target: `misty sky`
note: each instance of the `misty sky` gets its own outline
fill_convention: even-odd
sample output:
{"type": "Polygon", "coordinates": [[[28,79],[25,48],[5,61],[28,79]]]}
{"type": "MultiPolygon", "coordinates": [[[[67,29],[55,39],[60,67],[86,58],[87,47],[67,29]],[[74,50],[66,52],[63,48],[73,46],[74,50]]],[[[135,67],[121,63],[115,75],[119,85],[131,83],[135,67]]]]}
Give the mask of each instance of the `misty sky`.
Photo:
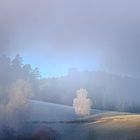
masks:
{"type": "Polygon", "coordinates": [[[4,0],[0,0],[0,54],[6,54],[10,56],[20,53],[25,63],[30,63],[33,67],[38,66],[41,72],[46,76],[56,76],[65,74],[69,68],[75,67],[80,70],[102,70],[114,73],[134,76],[140,78],[140,7],[140,0],[76,0],[4,0]]]}

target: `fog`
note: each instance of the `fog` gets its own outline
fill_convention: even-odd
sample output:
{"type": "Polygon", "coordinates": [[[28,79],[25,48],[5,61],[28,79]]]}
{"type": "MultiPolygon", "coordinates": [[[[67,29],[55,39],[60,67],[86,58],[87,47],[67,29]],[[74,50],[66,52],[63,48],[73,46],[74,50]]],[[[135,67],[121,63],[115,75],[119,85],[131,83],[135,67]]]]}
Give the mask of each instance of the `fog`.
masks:
{"type": "Polygon", "coordinates": [[[119,74],[128,75],[135,77],[139,77],[140,73],[139,54],[140,50],[139,43],[140,30],[139,26],[140,22],[139,12],[140,14],[139,5],[139,1],[135,0],[133,1],[129,0],[119,1],[113,1],[109,0],[105,1],[90,0],[86,1],[85,0],[67,1],[62,0],[58,1],[53,0],[53,1],[36,0],[24,1],[13,0],[9,1],[0,1],[0,27],[1,39],[0,52],[3,53],[14,54],[19,53],[29,58],[25,58],[26,63],[32,63],[35,65],[40,66],[43,72],[47,69],[49,74],[45,73],[47,75],[55,73],[59,74],[63,69],[67,70],[71,67],[75,67],[79,69],[85,69],[103,70],[119,74]],[[58,72],[54,71],[55,65],[57,65],[58,72]],[[47,60],[40,65],[39,61],[43,61],[43,59],[47,60]],[[30,59],[31,54],[34,59],[30,59]],[[62,69],[58,68],[62,66],[62,69]]]}
{"type": "Polygon", "coordinates": [[[90,97],[93,102],[93,108],[108,110],[133,112],[137,113],[140,112],[140,105],[139,101],[140,95],[140,46],[140,15],[140,1],[136,0],[119,0],[115,1],[109,0],[66,0],[26,0],[22,1],[16,0],[0,0],[0,127],[4,125],[18,130],[21,121],[26,120],[26,108],[29,100],[31,99],[68,105],[72,105],[72,102],[76,95],[76,91],[81,88],[85,88],[88,92],[90,97]],[[28,96],[31,92],[33,96],[28,96]],[[14,111],[18,108],[19,112],[14,111]]]}

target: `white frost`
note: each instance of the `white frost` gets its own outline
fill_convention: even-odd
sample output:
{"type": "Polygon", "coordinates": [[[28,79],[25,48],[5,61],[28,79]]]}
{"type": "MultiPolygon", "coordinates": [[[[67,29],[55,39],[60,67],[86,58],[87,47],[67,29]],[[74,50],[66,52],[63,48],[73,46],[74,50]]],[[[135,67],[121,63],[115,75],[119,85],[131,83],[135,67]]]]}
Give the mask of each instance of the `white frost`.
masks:
{"type": "Polygon", "coordinates": [[[81,88],[81,89],[77,91],[77,96],[73,101],[73,106],[76,114],[82,117],[83,116],[89,115],[90,114],[91,106],[91,101],[88,97],[87,99],[87,95],[88,93],[86,89],[81,88]]]}

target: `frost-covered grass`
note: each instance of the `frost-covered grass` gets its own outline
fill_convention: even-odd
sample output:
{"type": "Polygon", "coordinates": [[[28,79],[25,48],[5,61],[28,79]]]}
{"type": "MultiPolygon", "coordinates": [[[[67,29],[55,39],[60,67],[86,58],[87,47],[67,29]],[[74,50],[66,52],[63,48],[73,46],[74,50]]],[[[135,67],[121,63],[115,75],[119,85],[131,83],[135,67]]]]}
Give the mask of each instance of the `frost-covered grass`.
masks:
{"type": "MultiPolygon", "coordinates": [[[[69,106],[62,105],[58,104],[51,103],[38,101],[31,100],[29,104],[30,120],[33,121],[37,121],[35,120],[42,121],[52,122],[57,121],[70,121],[79,119],[79,118],[75,113],[73,107],[69,106]]],[[[99,110],[93,109],[91,111],[91,115],[96,115],[104,112],[99,110]]]]}
{"type": "Polygon", "coordinates": [[[118,114],[112,116],[112,114],[108,115],[108,116],[105,115],[104,117],[103,115],[98,117],[95,122],[89,122],[91,123],[87,124],[88,129],[92,132],[90,133],[94,133],[94,138],[96,138],[98,140],[103,140],[101,139],[108,140],[139,140],[140,138],[140,115],[136,114],[118,114]]]}
{"type": "Polygon", "coordinates": [[[117,112],[104,111],[96,110],[95,109],[91,110],[91,115],[83,118],[79,118],[76,114],[75,116],[74,110],[72,107],[61,105],[49,103],[34,101],[30,101],[29,108],[29,116],[30,116],[28,121],[31,128],[32,134],[37,133],[43,130],[47,130],[51,129],[52,131],[50,132],[55,132],[55,136],[57,134],[56,140],[58,139],[65,140],[78,140],[76,139],[83,140],[139,140],[140,138],[140,115],[136,114],[117,112]]]}

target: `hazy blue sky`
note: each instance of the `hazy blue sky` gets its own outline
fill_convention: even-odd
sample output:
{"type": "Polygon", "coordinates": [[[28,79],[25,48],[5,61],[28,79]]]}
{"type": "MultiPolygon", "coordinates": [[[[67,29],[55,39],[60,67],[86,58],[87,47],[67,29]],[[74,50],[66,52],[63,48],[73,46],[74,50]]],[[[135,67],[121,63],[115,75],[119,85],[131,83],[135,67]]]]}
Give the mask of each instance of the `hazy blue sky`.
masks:
{"type": "Polygon", "coordinates": [[[0,50],[1,54],[6,53],[9,55],[20,53],[23,58],[25,63],[30,63],[34,66],[38,66],[43,74],[46,75],[53,76],[65,74],[69,68],[74,67],[81,70],[91,69],[96,70],[105,70],[111,72],[122,74],[132,75],[136,77],[140,77],[140,39],[140,1],[138,0],[98,0],[21,0],[0,0],[0,50]]]}

